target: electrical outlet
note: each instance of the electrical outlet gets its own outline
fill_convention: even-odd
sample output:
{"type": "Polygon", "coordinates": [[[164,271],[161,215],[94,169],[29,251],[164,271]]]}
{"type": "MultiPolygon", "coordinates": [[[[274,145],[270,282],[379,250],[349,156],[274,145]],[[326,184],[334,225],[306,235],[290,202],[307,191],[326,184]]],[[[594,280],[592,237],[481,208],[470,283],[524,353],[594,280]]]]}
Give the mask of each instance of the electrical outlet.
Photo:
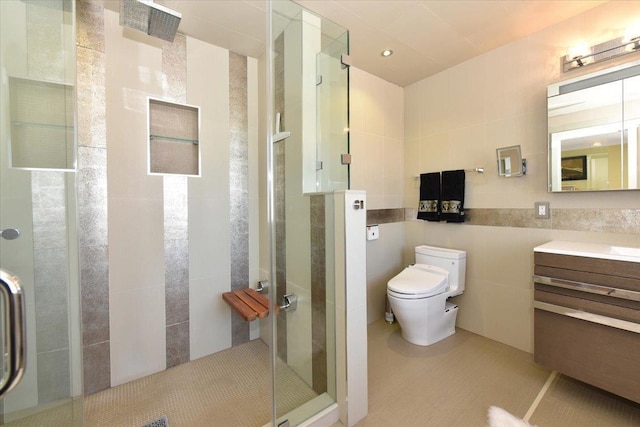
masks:
{"type": "Polygon", "coordinates": [[[367,240],[375,240],[379,239],[379,226],[377,225],[370,225],[368,226],[367,227],[367,240]]]}
{"type": "Polygon", "coordinates": [[[549,202],[535,202],[535,218],[538,219],[549,219],[550,217],[550,211],[549,202]]]}

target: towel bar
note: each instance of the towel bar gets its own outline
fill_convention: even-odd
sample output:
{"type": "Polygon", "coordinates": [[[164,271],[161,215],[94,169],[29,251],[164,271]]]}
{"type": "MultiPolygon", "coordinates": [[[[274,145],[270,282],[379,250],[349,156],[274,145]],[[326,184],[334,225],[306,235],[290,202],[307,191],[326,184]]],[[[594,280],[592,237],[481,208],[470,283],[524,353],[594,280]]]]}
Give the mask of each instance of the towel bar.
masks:
{"type": "MultiPolygon", "coordinates": [[[[466,169],[463,171],[467,172],[472,173],[470,172],[480,173],[480,174],[484,173],[484,167],[478,167],[476,168],[470,169],[466,169]]],[[[420,175],[416,175],[412,177],[415,179],[420,179],[420,175]]]]}

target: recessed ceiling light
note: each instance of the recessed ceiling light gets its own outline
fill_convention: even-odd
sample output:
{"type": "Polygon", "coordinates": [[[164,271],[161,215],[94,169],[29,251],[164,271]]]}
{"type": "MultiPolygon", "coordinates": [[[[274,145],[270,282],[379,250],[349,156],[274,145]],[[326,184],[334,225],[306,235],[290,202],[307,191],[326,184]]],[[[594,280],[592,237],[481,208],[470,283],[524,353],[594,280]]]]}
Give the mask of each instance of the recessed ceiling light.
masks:
{"type": "Polygon", "coordinates": [[[393,53],[393,51],[389,49],[388,49],[381,51],[381,56],[386,57],[388,57],[392,55],[393,53]]]}

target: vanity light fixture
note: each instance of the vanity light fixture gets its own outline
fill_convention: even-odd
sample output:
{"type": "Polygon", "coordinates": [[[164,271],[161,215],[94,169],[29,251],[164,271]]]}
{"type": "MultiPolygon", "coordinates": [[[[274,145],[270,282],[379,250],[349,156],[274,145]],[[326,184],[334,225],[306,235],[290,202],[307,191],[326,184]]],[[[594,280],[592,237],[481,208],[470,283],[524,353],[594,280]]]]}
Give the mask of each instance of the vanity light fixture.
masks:
{"type": "Polygon", "coordinates": [[[635,52],[640,52],[640,22],[627,28],[624,36],[591,46],[584,42],[580,42],[568,50],[566,56],[562,58],[563,72],[565,72],[591,64],[596,63],[619,56],[635,52]]]}
{"type": "Polygon", "coordinates": [[[388,57],[392,55],[393,54],[393,50],[390,49],[386,49],[381,52],[381,56],[386,57],[388,57]]]}
{"type": "Polygon", "coordinates": [[[640,50],[640,21],[626,28],[624,40],[626,44],[626,50],[629,51],[640,50]]]}
{"type": "Polygon", "coordinates": [[[566,57],[567,61],[571,61],[572,68],[581,67],[589,63],[593,62],[593,57],[591,49],[585,41],[580,41],[575,45],[570,48],[567,52],[566,57]]]}

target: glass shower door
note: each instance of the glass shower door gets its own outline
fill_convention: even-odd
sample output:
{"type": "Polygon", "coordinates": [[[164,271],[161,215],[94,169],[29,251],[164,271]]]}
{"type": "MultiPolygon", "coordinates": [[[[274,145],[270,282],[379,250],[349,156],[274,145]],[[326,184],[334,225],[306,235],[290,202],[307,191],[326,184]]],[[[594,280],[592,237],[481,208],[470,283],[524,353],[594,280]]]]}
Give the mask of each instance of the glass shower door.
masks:
{"type": "MultiPolygon", "coordinates": [[[[7,0],[0,3],[0,229],[5,230],[0,239],[0,268],[19,278],[25,300],[26,366],[21,382],[0,400],[0,425],[39,426],[78,426],[82,424],[81,402],[73,398],[81,395],[79,316],[75,194],[75,128],[74,119],[75,49],[74,1],[68,0],[53,0],[45,2],[32,0],[7,0]]],[[[3,330],[7,325],[7,313],[3,312],[1,320],[3,330]]]]}
{"type": "Polygon", "coordinates": [[[341,63],[342,55],[348,53],[348,35],[345,29],[310,12],[290,1],[272,1],[271,5],[272,97],[269,101],[273,119],[272,130],[279,135],[287,135],[284,139],[274,136],[270,145],[272,177],[271,213],[272,264],[271,268],[272,300],[281,309],[273,316],[274,396],[274,416],[277,425],[296,425],[337,402],[335,324],[333,191],[348,189],[348,166],[342,155],[348,153],[348,68],[341,63]]]}

